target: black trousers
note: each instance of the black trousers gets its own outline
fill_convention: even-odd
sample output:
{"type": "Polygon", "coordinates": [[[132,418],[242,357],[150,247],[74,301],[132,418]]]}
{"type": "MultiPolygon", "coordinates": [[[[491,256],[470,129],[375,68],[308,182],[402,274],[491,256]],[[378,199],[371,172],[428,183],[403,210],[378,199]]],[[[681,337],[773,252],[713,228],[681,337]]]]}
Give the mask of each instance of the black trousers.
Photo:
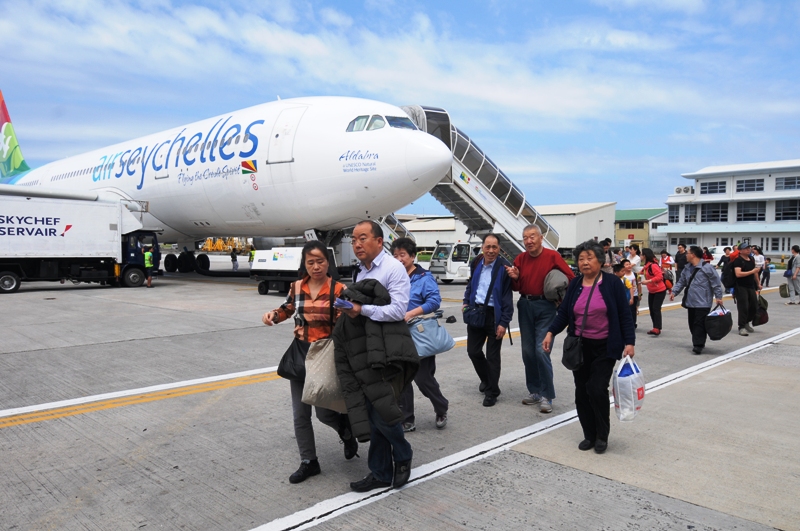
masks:
{"type": "Polygon", "coordinates": [[[637,314],[639,303],[639,296],[635,296],[633,297],[634,303],[630,307],[634,325],[636,326],[637,322],[637,314]]]}
{"type": "Polygon", "coordinates": [[[577,413],[585,439],[592,441],[600,440],[607,441],[610,429],[610,413],[609,386],[616,360],[607,356],[607,341],[584,338],[583,343],[584,362],[582,368],[573,372],[575,387],[575,400],[577,413]]]}
{"type": "MultiPolygon", "coordinates": [[[[437,416],[443,416],[447,413],[449,404],[448,400],[443,396],[438,382],[435,377],[436,365],[436,356],[431,356],[420,359],[420,365],[414,380],[423,395],[431,401],[434,411],[437,416]]],[[[403,422],[415,423],[414,404],[414,393],[412,384],[410,382],[401,393],[399,400],[399,405],[403,413],[403,422]]]]}
{"type": "Polygon", "coordinates": [[[666,290],[658,293],[648,293],[648,305],[650,314],[654,329],[662,330],[662,314],[661,310],[667,292],[666,290]]]}
{"type": "Polygon", "coordinates": [[[754,320],[755,318],[758,307],[758,302],[756,290],[751,288],[745,288],[737,286],[734,293],[736,301],[738,314],[738,328],[742,328],[750,322],[754,320]]]}
{"type": "Polygon", "coordinates": [[[707,337],[705,326],[705,319],[712,309],[710,308],[687,308],[688,322],[692,338],[692,342],[693,346],[703,348],[705,345],[707,337]]]}
{"type": "Polygon", "coordinates": [[[768,266],[762,271],[761,278],[761,283],[763,287],[768,287],[769,285],[771,274],[770,270],[769,270],[768,266]]]}
{"type": "Polygon", "coordinates": [[[485,395],[489,397],[496,397],[500,395],[499,382],[501,367],[501,351],[502,339],[496,339],[496,328],[493,307],[486,307],[486,325],[481,328],[467,326],[467,347],[468,355],[481,382],[487,384],[485,395]],[[486,354],[483,353],[484,343],[486,347],[486,354]]]}

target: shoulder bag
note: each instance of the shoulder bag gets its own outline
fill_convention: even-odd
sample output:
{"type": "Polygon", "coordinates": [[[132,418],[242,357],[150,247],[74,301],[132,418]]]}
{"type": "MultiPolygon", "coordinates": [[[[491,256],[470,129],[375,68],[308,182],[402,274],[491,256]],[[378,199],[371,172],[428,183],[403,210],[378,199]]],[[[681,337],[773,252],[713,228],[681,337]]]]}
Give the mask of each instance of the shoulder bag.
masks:
{"type": "Polygon", "coordinates": [[[692,273],[688,282],[684,289],[684,293],[681,301],[681,305],[683,308],[687,308],[686,304],[686,300],[688,293],[689,288],[692,282],[699,271],[701,267],[697,267],[692,273]]]}
{"type": "Polygon", "coordinates": [[[420,358],[431,356],[451,350],[455,345],[455,341],[446,330],[437,320],[443,316],[443,310],[437,310],[436,312],[414,318],[408,322],[410,332],[420,358]]]}
{"type": "MultiPolygon", "coordinates": [[[[462,310],[462,314],[463,322],[469,326],[477,328],[483,328],[486,324],[486,317],[485,308],[491,297],[493,287],[502,267],[501,263],[497,262],[497,269],[493,272],[490,284],[488,288],[486,297],[482,306],[478,306],[477,304],[471,304],[462,310]]],[[[468,281],[471,282],[472,278],[468,281]]]]}
{"type": "MultiPolygon", "coordinates": [[[[305,362],[311,343],[295,337],[283,355],[277,367],[277,374],[284,379],[301,382],[305,381],[306,373],[305,362]]],[[[335,281],[331,278],[330,299],[330,313],[331,325],[333,326],[334,307],[333,306],[335,281]]],[[[301,281],[295,282],[295,311],[298,311],[297,304],[301,281]]]]}
{"type": "MultiPolygon", "coordinates": [[[[582,337],[577,335],[573,336],[568,335],[565,339],[563,346],[562,363],[568,370],[573,371],[580,369],[583,365],[583,356],[582,337]]],[[[600,277],[599,273],[595,279],[589,294],[582,318],[581,333],[585,330],[585,326],[588,314],[588,310],[593,292],[600,277]]]]}

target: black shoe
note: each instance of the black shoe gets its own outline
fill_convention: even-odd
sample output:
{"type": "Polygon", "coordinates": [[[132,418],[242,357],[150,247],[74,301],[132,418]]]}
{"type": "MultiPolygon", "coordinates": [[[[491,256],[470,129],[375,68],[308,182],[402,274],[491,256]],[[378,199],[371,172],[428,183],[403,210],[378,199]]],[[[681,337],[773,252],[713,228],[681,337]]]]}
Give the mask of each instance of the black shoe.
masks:
{"type": "Polygon", "coordinates": [[[587,451],[591,449],[595,446],[595,442],[587,439],[584,439],[578,446],[579,450],[583,451],[587,451]]]}
{"type": "Polygon", "coordinates": [[[594,449],[595,453],[600,454],[604,453],[606,450],[608,445],[607,441],[604,441],[599,439],[595,442],[595,446],[594,449]]]}
{"type": "Polygon", "coordinates": [[[694,348],[693,346],[692,352],[697,355],[701,354],[703,349],[703,347],[699,347],[695,346],[694,348]]]}
{"type": "Polygon", "coordinates": [[[497,397],[491,396],[486,396],[483,401],[483,406],[486,407],[491,407],[495,405],[497,401],[497,397]]]}
{"type": "Polygon", "coordinates": [[[296,484],[304,481],[308,478],[320,474],[321,470],[319,465],[318,460],[303,460],[297,471],[290,476],[289,480],[291,484],[296,484]]]}
{"type": "Polygon", "coordinates": [[[390,487],[392,485],[386,482],[380,481],[374,478],[371,472],[366,477],[359,481],[350,483],[351,489],[356,492],[367,492],[374,489],[390,487]]]}
{"type": "Polygon", "coordinates": [[[479,392],[484,393],[486,390],[488,386],[489,385],[485,382],[481,382],[479,386],[479,392]]]}
{"type": "Polygon", "coordinates": [[[339,423],[339,428],[338,432],[340,437],[341,442],[344,446],[344,455],[347,461],[355,457],[360,457],[358,454],[358,442],[352,434],[350,427],[348,415],[341,415],[339,423]]]}
{"type": "Polygon", "coordinates": [[[407,483],[410,477],[411,465],[411,460],[404,463],[395,463],[394,477],[393,484],[393,488],[397,489],[401,487],[407,483]]]}

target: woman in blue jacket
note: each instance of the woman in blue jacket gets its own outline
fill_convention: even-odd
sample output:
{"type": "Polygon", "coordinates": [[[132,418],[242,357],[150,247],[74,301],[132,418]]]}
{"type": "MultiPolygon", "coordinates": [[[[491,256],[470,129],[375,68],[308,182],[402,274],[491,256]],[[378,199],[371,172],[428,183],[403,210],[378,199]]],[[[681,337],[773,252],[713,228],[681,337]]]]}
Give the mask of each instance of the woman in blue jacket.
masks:
{"type": "Polygon", "coordinates": [[[486,318],[484,327],[467,326],[467,351],[480,380],[479,391],[486,393],[482,404],[486,407],[494,406],[500,393],[499,382],[501,367],[500,351],[503,337],[508,329],[514,312],[511,281],[506,272],[506,267],[511,267],[510,263],[500,256],[499,238],[493,234],[487,234],[483,239],[482,256],[475,258],[472,275],[467,285],[463,301],[462,312],[469,306],[478,306],[483,308],[486,318]],[[482,351],[486,343],[486,356],[482,351]],[[496,276],[493,285],[491,279],[496,276]]]}
{"type": "Polygon", "coordinates": [[[600,271],[604,260],[603,249],[597,242],[590,240],[579,245],[574,251],[581,275],[571,280],[564,298],[542,344],[545,351],[550,352],[554,336],[567,328],[569,336],[582,336],[583,365],[573,373],[576,388],[575,399],[578,416],[585,438],[578,446],[583,452],[593,448],[598,455],[606,451],[610,426],[609,385],[615,364],[623,355],[634,356],[635,333],[629,305],[629,293],[615,275],[600,271]],[[582,322],[585,310],[587,315],[585,329],[582,322]]]}
{"type": "MultiPolygon", "coordinates": [[[[393,242],[390,249],[394,257],[402,263],[410,277],[410,297],[405,318],[406,322],[416,317],[434,312],[440,308],[441,298],[437,283],[434,277],[422,267],[414,263],[417,251],[415,242],[408,238],[399,238],[393,242]]],[[[414,380],[423,395],[431,401],[436,417],[435,422],[437,429],[446,427],[449,402],[443,395],[435,376],[436,365],[435,356],[428,356],[420,359],[420,365],[414,380]]],[[[410,383],[399,396],[399,404],[404,416],[403,421],[403,432],[410,432],[415,431],[414,398],[413,388],[410,383]]]]}

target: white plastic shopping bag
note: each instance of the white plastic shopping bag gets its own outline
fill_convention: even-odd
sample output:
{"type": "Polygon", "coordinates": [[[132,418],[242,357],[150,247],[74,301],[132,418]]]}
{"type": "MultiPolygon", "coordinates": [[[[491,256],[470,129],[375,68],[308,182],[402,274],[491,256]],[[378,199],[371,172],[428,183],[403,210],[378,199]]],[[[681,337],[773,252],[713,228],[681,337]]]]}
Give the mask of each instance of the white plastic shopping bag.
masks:
{"type": "Polygon", "coordinates": [[[640,410],[642,406],[645,394],[645,380],[643,375],[637,364],[628,356],[625,356],[614,372],[612,381],[613,385],[614,406],[616,414],[620,421],[632,421],[640,410]]]}
{"type": "Polygon", "coordinates": [[[311,344],[306,359],[306,377],[303,390],[302,402],[307,404],[325,408],[342,413],[347,413],[344,397],[336,370],[334,359],[334,345],[332,339],[322,339],[311,344]]]}

